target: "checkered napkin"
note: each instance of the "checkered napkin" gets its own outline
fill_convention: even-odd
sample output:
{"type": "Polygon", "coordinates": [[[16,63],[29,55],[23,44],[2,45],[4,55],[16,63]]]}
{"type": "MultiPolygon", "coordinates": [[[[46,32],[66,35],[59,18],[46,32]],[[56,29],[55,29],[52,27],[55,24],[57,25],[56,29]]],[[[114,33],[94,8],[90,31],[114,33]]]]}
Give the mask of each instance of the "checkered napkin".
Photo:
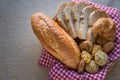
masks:
{"type": "MultiPolygon", "coordinates": [[[[100,72],[98,72],[95,74],[90,74],[86,72],[80,73],[82,74],[77,73],[77,71],[70,69],[66,66],[64,65],[59,61],[51,55],[43,48],[42,50],[42,54],[39,60],[38,64],[42,65],[43,66],[47,67],[51,69],[49,72],[49,78],[52,80],[104,80],[105,78],[105,76],[109,68],[111,62],[115,61],[116,60],[120,57],[120,15],[119,11],[115,8],[108,7],[98,4],[97,4],[87,1],[91,5],[96,7],[107,12],[112,19],[113,19],[116,24],[117,29],[116,33],[117,37],[115,42],[115,46],[111,53],[110,53],[108,62],[106,66],[104,67],[103,68],[100,72]]],[[[75,2],[79,2],[83,0],[81,0],[72,0],[75,2]]]]}

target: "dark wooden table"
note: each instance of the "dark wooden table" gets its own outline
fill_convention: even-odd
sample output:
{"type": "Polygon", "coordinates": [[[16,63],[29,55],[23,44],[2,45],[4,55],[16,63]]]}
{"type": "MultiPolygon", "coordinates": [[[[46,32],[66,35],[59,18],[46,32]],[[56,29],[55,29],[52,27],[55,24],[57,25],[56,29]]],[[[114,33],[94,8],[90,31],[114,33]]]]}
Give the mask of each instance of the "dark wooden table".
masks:
{"type": "MultiPolygon", "coordinates": [[[[69,0],[1,0],[0,3],[0,80],[48,80],[48,69],[46,68],[41,67],[37,64],[41,51],[41,46],[39,43],[39,42],[33,33],[31,27],[30,18],[33,13],[38,11],[43,12],[53,17],[55,13],[56,7],[60,2],[65,1],[71,1],[69,0]]],[[[120,70],[119,68],[120,64],[120,59],[114,66],[111,71],[107,76],[107,80],[119,80],[120,78],[120,74],[119,76],[120,70]]],[[[112,7],[116,7],[116,8],[120,9],[120,0],[89,0],[91,1],[105,5],[112,7]]]]}

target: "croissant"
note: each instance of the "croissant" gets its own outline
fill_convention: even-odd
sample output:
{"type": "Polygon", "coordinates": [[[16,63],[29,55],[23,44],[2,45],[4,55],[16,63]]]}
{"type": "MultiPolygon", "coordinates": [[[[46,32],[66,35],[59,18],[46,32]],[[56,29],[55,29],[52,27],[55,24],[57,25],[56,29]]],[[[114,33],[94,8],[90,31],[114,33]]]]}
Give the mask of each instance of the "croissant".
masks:
{"type": "Polygon", "coordinates": [[[98,43],[102,45],[103,45],[108,41],[114,41],[116,37],[116,26],[113,20],[109,18],[101,18],[97,20],[94,24],[92,28],[92,33],[94,37],[98,37],[97,40],[98,43]]]}

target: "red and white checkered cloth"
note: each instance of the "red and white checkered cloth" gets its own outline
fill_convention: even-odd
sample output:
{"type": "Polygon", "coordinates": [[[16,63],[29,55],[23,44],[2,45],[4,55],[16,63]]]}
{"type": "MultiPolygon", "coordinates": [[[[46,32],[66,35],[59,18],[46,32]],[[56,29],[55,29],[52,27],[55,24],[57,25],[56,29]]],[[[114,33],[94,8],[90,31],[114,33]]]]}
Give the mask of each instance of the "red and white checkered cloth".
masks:
{"type": "MultiPolygon", "coordinates": [[[[109,15],[114,21],[116,24],[117,29],[116,33],[117,37],[115,42],[115,46],[113,50],[112,51],[109,56],[109,60],[107,64],[101,71],[96,73],[97,74],[90,74],[86,72],[84,72],[81,74],[80,74],[75,71],[71,69],[70,69],[64,65],[59,61],[51,55],[44,49],[42,50],[42,54],[39,60],[38,64],[39,64],[46,67],[51,68],[51,70],[49,72],[49,78],[52,80],[104,80],[105,78],[105,76],[108,70],[109,66],[111,62],[117,60],[120,56],[120,15],[119,11],[115,8],[108,7],[98,4],[92,2],[86,1],[90,3],[90,5],[94,6],[102,10],[106,11],[109,15]]],[[[74,0],[72,1],[79,2],[84,0],[74,0]]]]}

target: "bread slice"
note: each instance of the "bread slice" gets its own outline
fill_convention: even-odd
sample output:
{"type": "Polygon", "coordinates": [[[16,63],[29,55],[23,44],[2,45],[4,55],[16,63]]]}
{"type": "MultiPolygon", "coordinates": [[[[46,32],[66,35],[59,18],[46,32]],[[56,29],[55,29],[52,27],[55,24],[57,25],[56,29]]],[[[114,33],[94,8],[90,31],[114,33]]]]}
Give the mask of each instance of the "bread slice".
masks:
{"type": "Polygon", "coordinates": [[[83,8],[81,18],[82,19],[80,23],[79,34],[79,39],[84,40],[86,40],[87,36],[88,29],[89,27],[89,22],[88,24],[89,20],[89,16],[92,12],[96,10],[97,8],[90,6],[86,6],[88,7],[83,8]]]}
{"type": "Polygon", "coordinates": [[[100,10],[96,10],[90,14],[89,19],[89,25],[92,26],[93,26],[94,23],[100,18],[108,18],[110,16],[104,11],[100,10]]]}
{"type": "Polygon", "coordinates": [[[67,31],[67,26],[65,20],[64,21],[63,11],[65,7],[68,3],[69,2],[64,2],[60,3],[60,4],[57,9],[56,14],[54,18],[55,21],[67,32],[68,30],[67,31]]]}
{"type": "Polygon", "coordinates": [[[92,31],[92,27],[89,27],[87,32],[87,36],[86,40],[93,41],[91,42],[96,43],[96,38],[93,36],[92,31]]]}
{"type": "Polygon", "coordinates": [[[68,4],[64,9],[64,17],[68,27],[68,31],[69,35],[73,38],[75,37],[75,27],[73,21],[72,13],[72,9],[75,4],[75,2],[69,2],[68,4]]]}
{"type": "Polygon", "coordinates": [[[82,13],[82,9],[87,6],[88,6],[90,5],[85,2],[81,2],[79,3],[78,3],[74,6],[72,10],[74,23],[75,23],[75,37],[78,37],[79,33],[80,24],[81,18],[80,17],[82,13]]]}

